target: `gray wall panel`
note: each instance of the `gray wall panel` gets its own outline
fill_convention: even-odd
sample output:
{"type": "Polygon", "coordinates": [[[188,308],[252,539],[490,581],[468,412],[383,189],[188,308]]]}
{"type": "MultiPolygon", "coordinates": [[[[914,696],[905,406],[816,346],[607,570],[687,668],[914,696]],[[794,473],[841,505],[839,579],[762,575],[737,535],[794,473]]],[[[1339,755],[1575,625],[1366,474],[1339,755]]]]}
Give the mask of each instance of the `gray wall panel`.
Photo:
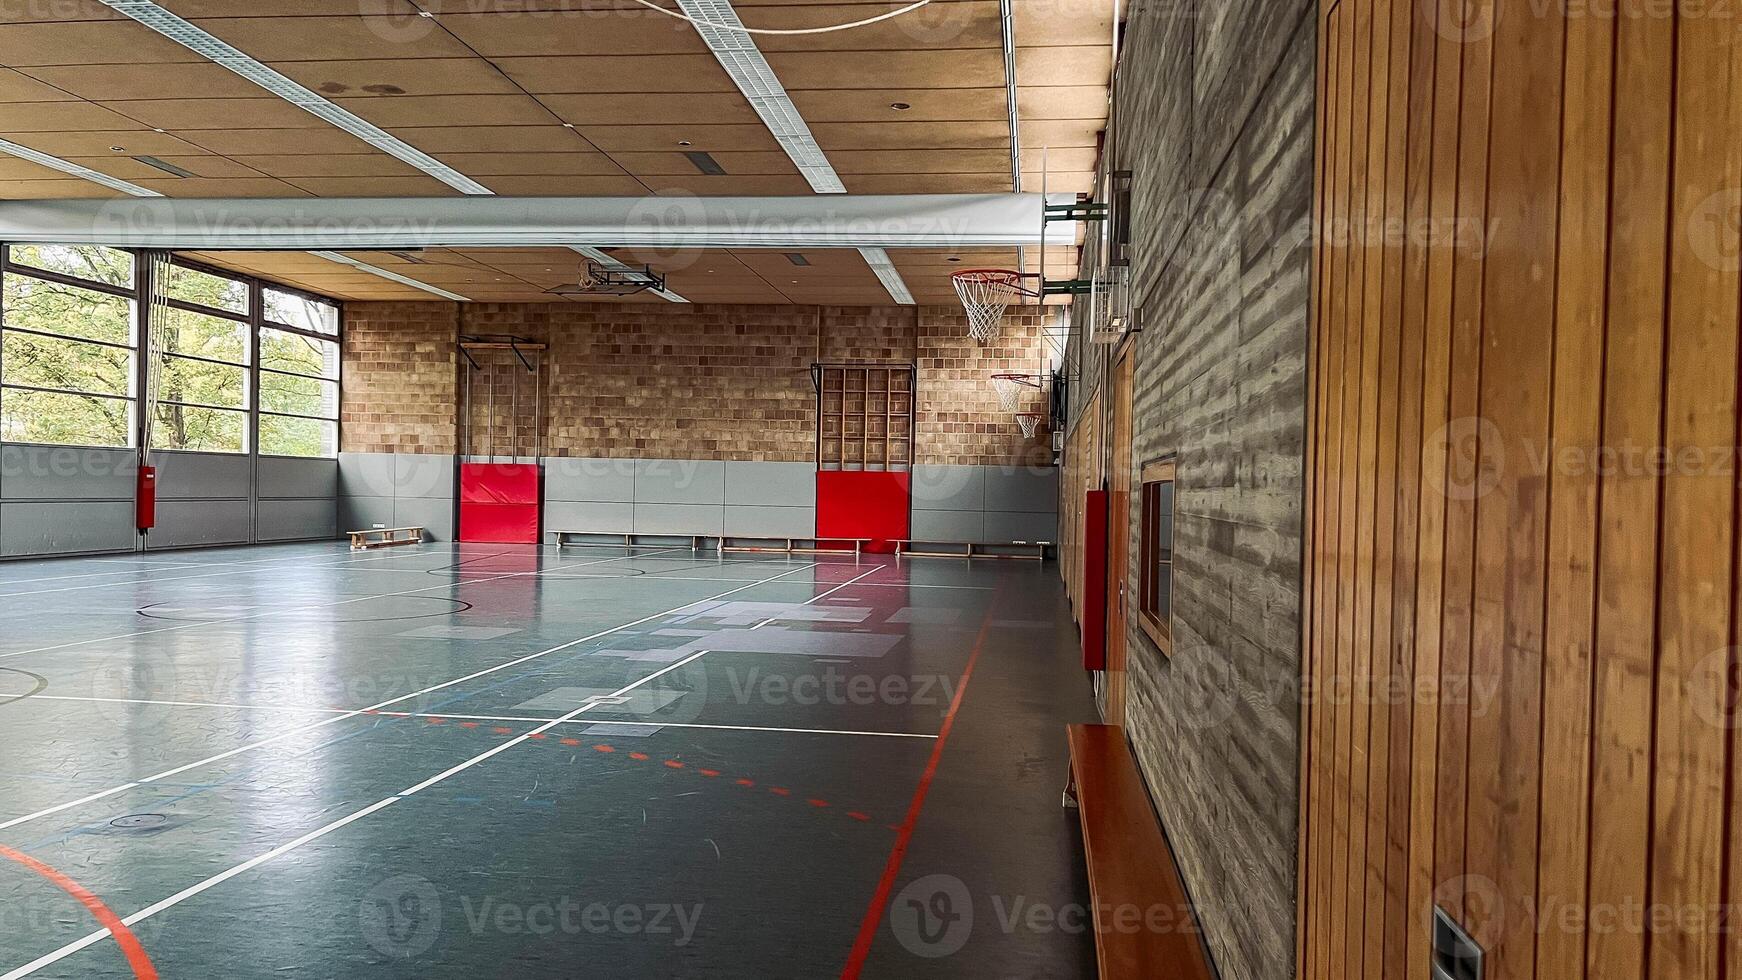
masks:
{"type": "Polygon", "coordinates": [[[981,511],[915,510],[912,515],[910,537],[919,542],[981,542],[985,533],[985,514],[981,511]]]}
{"type": "Polygon", "coordinates": [[[628,502],[634,501],[636,461],[632,459],[558,457],[545,459],[545,496],[546,500],[628,502]]]}
{"type": "Polygon", "coordinates": [[[263,499],[256,506],[256,538],[260,541],[275,541],[325,538],[330,539],[337,535],[338,504],[333,498],[317,499],[263,499]]]}
{"type": "Polygon", "coordinates": [[[159,501],[191,499],[249,498],[254,464],[249,456],[187,452],[161,452],[153,454],[158,469],[157,494],[159,501]]]}
{"type": "Polygon", "coordinates": [[[1055,468],[1028,468],[984,467],[985,509],[989,512],[1057,513],[1058,505],[1059,470],[1055,468]]]}
{"type": "Polygon", "coordinates": [[[453,499],[456,494],[456,457],[444,455],[396,454],[393,458],[393,477],[394,495],[401,498],[453,499]]]}
{"type": "Polygon", "coordinates": [[[421,526],[425,528],[427,541],[450,541],[456,538],[454,508],[452,500],[406,497],[395,500],[392,527],[421,526]]]}
{"type": "Polygon", "coordinates": [[[546,500],[543,521],[546,532],[560,530],[593,533],[631,533],[634,529],[633,505],[627,502],[546,500]]]}
{"type": "Polygon", "coordinates": [[[329,459],[307,459],[276,457],[261,457],[258,462],[258,496],[262,498],[288,499],[335,498],[339,491],[339,469],[336,461],[329,459]]]}
{"type": "Polygon", "coordinates": [[[134,496],[137,477],[137,457],[135,451],[41,446],[0,445],[0,498],[11,500],[131,500],[134,496]]]}
{"type": "Polygon", "coordinates": [[[723,533],[723,506],[719,504],[690,504],[638,503],[634,505],[634,532],[642,534],[695,534],[718,535],[723,533]]]}
{"type": "Polygon", "coordinates": [[[988,543],[995,543],[1019,541],[1034,542],[1038,541],[1057,542],[1057,519],[1055,514],[988,511],[984,516],[984,540],[988,543]]]}
{"type": "Polygon", "coordinates": [[[638,503],[709,504],[719,505],[725,500],[724,462],[697,460],[636,460],[634,500],[638,503]]]}
{"type": "Polygon", "coordinates": [[[815,510],[810,507],[728,505],[724,509],[724,533],[736,537],[811,538],[815,533],[815,510]]]}
{"type": "Polygon", "coordinates": [[[129,501],[68,501],[64,502],[0,502],[0,556],[9,557],[99,551],[131,551],[136,539],[133,504],[129,501]]]}
{"type": "Polygon", "coordinates": [[[338,526],[335,533],[342,534],[355,530],[368,530],[378,525],[382,527],[393,527],[395,498],[384,496],[344,496],[338,499],[338,526]]]}
{"type": "Polygon", "coordinates": [[[244,544],[249,542],[251,534],[249,501],[244,500],[160,500],[157,507],[156,526],[146,538],[147,550],[215,544],[244,544]]]}
{"type": "Polygon", "coordinates": [[[922,464],[915,467],[912,476],[912,497],[914,510],[978,511],[985,508],[985,472],[990,467],[959,465],[922,464]]]}
{"type": "Polygon", "coordinates": [[[366,497],[391,497],[395,495],[395,456],[389,453],[355,453],[348,452],[339,454],[339,494],[366,497]]]}
{"type": "Polygon", "coordinates": [[[814,508],[816,500],[816,467],[809,463],[740,461],[725,462],[723,502],[730,505],[778,506],[814,508]]]}

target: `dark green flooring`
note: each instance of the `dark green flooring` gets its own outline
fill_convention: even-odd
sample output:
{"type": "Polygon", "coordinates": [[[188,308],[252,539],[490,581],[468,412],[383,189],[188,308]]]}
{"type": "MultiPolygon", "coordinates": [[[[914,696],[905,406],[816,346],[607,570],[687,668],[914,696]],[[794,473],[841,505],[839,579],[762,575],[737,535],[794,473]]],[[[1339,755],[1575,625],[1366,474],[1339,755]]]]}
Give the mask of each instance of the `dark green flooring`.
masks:
{"type": "Polygon", "coordinates": [[[123,918],[160,977],[835,977],[843,974],[975,646],[981,651],[863,967],[865,977],[1091,977],[1092,943],[1071,913],[1087,902],[1074,816],[1058,806],[1066,769],[1063,724],[1093,718],[1055,570],[1026,563],[817,559],[440,545],[357,554],[320,544],[0,564],[0,977],[134,977],[138,968],[71,887],[123,918]]]}

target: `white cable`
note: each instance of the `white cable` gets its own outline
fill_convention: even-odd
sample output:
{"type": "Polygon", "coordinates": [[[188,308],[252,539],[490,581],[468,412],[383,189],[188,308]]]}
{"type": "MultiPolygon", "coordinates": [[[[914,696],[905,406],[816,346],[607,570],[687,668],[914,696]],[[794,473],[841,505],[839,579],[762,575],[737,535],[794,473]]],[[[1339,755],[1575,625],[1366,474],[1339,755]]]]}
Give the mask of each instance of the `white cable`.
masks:
{"type": "Polygon", "coordinates": [[[633,0],[638,4],[666,15],[689,22],[697,26],[756,35],[807,35],[828,33],[866,26],[899,16],[929,4],[933,0],[920,0],[885,14],[853,22],[817,28],[799,29],[758,29],[699,20],[677,11],[670,10],[648,0],[633,0]]]}

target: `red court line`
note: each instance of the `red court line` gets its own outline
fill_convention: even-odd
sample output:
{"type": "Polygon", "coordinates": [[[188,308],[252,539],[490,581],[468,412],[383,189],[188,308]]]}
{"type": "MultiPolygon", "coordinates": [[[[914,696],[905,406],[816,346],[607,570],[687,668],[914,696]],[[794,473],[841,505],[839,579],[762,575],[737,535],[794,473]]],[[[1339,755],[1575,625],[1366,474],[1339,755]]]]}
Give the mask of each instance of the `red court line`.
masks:
{"type": "Polygon", "coordinates": [[[936,773],[964,695],[982,650],[1002,587],[992,595],[950,707],[944,718],[932,752],[916,789],[879,883],[864,917],[854,945],[841,975],[841,980],[858,980],[870,953],[924,803],[936,773]]]}
{"type": "Polygon", "coordinates": [[[139,941],[118,916],[114,913],[96,896],[57,870],[13,849],[0,845],[0,855],[32,870],[83,904],[98,922],[108,930],[123,952],[137,980],[157,980],[158,974],[139,941]]]}

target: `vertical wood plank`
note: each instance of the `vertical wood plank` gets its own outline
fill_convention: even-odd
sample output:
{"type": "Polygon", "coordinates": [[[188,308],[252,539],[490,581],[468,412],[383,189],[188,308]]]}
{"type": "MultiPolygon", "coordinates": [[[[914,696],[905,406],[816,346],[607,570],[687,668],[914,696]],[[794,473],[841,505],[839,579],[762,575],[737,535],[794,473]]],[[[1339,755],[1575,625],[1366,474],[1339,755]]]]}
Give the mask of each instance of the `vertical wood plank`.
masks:
{"type": "MultiPolygon", "coordinates": [[[[1650,822],[1659,476],[1630,467],[1610,467],[1601,476],[1599,595],[1597,625],[1594,754],[1589,902],[1593,910],[1637,906],[1647,901],[1647,856],[1650,822]]],[[[1674,23],[1655,15],[1647,0],[1623,0],[1617,26],[1608,338],[1603,443],[1606,449],[1656,446],[1661,436],[1663,343],[1674,23]]],[[[1592,929],[1586,946],[1590,977],[1635,978],[1645,973],[1644,938],[1639,929],[1592,929]]]]}
{"type": "MultiPolygon", "coordinates": [[[[1589,855],[1592,651],[1594,636],[1598,510],[1598,483],[1595,466],[1557,465],[1555,460],[1594,461],[1601,438],[1603,351],[1606,323],[1614,24],[1609,18],[1565,18],[1564,81],[1556,312],[1553,420],[1547,458],[1554,467],[1547,556],[1547,610],[1544,639],[1540,869],[1537,909],[1584,908],[1589,855]]],[[[1575,915],[1538,932],[1537,980],[1574,980],[1585,975],[1583,915],[1575,915]]]]}
{"type": "Polygon", "coordinates": [[[1724,901],[1722,877],[1727,734],[1722,722],[1726,714],[1735,508],[1734,439],[1737,428],[1738,291],[1736,223],[1731,218],[1742,159],[1742,78],[1738,78],[1738,30],[1708,22],[1709,7],[1683,2],[1677,28],[1674,132],[1663,438],[1667,468],[1662,493],[1659,599],[1659,644],[1650,887],[1653,906],[1701,913],[1677,918],[1669,928],[1652,934],[1648,967],[1653,980],[1719,980],[1722,954],[1712,911],[1724,901]]]}

